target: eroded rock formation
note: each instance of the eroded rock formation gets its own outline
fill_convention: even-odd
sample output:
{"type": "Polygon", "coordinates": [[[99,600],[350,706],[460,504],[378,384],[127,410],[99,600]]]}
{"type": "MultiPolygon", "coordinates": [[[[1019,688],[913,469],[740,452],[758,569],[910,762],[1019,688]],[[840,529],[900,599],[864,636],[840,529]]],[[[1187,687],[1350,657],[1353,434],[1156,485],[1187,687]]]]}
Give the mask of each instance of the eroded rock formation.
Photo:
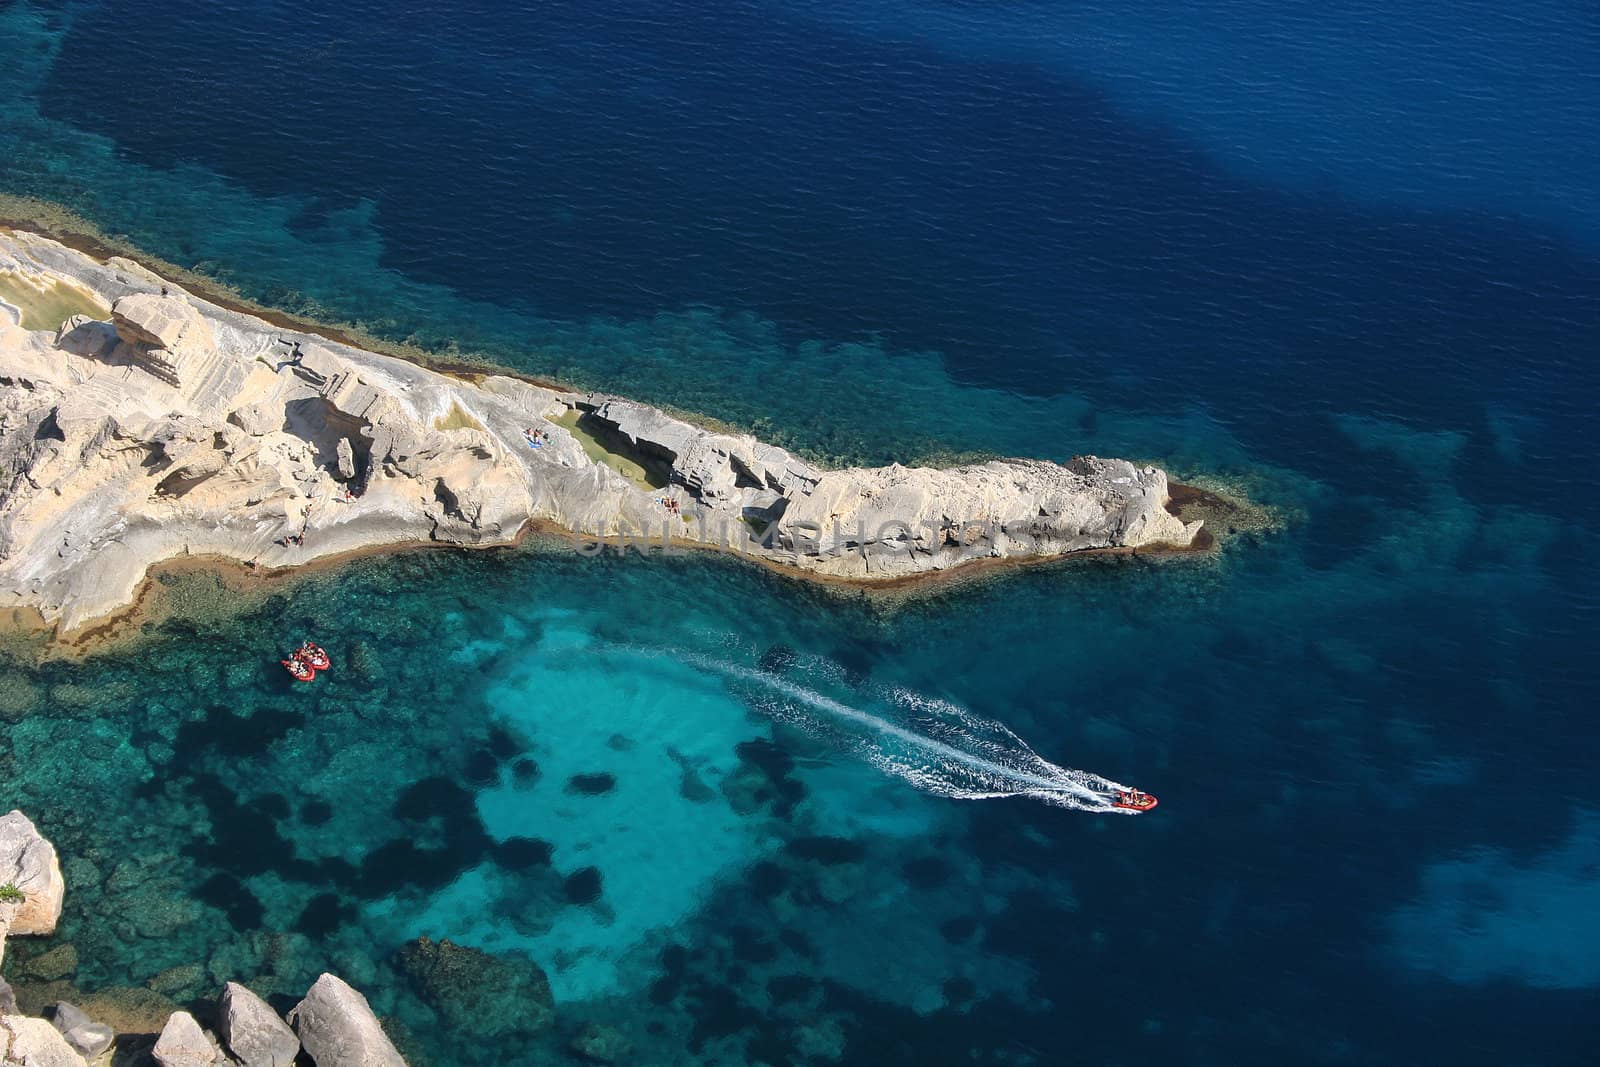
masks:
{"type": "Polygon", "coordinates": [[[56,851],[22,812],[14,810],[0,818],[0,889],[5,893],[0,898],[0,963],[4,958],[5,940],[10,935],[48,935],[54,931],[62,910],[65,887],[56,851]]]}
{"type": "Polygon", "coordinates": [[[0,606],[32,606],[66,631],[128,604],[151,564],[182,554],[216,554],[275,568],[366,546],[431,541],[470,545],[507,542],[533,519],[598,539],[688,543],[728,548],[805,571],[869,581],[943,569],[980,557],[1049,556],[1085,549],[1189,544],[1197,530],[1167,512],[1167,476],[1157,468],[1084,456],[1066,465],[1013,459],[944,470],[899,467],[825,470],[753,437],[705,430],[646,405],[611,396],[572,394],[499,375],[466,382],[399,360],[278,327],[205,301],[118,257],[103,263],[35,235],[0,233],[0,271],[74,286],[112,309],[109,322],[75,315],[54,331],[28,330],[0,318],[0,606]]]}

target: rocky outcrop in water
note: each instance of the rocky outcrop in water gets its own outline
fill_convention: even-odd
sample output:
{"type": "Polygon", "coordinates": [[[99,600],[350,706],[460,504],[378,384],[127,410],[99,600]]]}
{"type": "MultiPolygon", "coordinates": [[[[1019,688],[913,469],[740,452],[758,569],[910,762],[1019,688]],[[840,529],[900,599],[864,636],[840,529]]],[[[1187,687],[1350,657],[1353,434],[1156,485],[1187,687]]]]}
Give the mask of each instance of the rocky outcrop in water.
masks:
{"type": "Polygon", "coordinates": [[[498,956],[452,942],[424,937],[409,942],[400,950],[397,960],[400,970],[408,976],[418,993],[452,1029],[490,1039],[534,1035],[551,1024],[555,1008],[546,975],[538,966],[526,958],[498,956]]]}
{"type": "Polygon", "coordinates": [[[535,520],[586,536],[575,545],[665,542],[723,548],[805,572],[878,581],[950,568],[977,558],[1045,557],[1089,549],[1189,544],[1198,529],[1167,512],[1167,475],[1157,468],[1084,456],[1067,465],[1010,459],[943,470],[899,467],[826,470],[750,436],[707,430],[640,403],[601,394],[575,394],[502,376],[462,379],[262,321],[188,294],[126,259],[97,260],[35,235],[0,233],[0,272],[24,275],[37,284],[64,281],[112,309],[109,321],[74,316],[52,331],[30,330],[0,319],[0,606],[32,606],[65,631],[129,604],[150,565],[183,554],[213,554],[276,568],[363,547],[432,541],[460,545],[503,544],[535,520]]]}

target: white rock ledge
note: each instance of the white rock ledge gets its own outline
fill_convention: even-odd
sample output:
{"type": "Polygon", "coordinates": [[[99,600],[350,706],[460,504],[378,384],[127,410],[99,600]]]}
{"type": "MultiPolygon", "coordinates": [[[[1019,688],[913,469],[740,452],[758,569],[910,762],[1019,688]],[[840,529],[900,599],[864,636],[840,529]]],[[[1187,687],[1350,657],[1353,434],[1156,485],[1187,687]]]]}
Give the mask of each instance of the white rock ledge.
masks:
{"type": "Polygon", "coordinates": [[[501,375],[468,382],[213,305],[118,257],[104,263],[35,234],[0,232],[0,279],[20,274],[36,285],[69,278],[113,308],[110,322],[75,316],[53,331],[29,331],[0,316],[0,607],[33,607],[65,633],[130,605],[150,566],[175,556],[213,554],[276,568],[372,546],[428,542],[481,545],[511,542],[531,520],[575,532],[574,545],[588,551],[627,538],[727,548],[805,572],[862,580],[896,579],[985,557],[1050,557],[1087,549],[1190,545],[1198,529],[1167,512],[1167,475],[1158,468],[1086,456],[1065,464],[1009,459],[945,470],[900,467],[824,470],[750,436],[713,433],[621,397],[567,393],[501,375]],[[640,467],[593,459],[578,436],[555,419],[577,414],[583,431],[640,467]]]}

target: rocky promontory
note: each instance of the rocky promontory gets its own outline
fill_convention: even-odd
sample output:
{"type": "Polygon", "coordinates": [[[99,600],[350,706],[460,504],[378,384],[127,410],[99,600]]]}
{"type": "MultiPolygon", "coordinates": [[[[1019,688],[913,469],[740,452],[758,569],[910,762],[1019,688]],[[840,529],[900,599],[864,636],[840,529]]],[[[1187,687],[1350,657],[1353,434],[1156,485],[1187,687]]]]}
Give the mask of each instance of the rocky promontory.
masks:
{"type": "Polygon", "coordinates": [[[1158,468],[1083,455],[1066,464],[1010,459],[939,470],[903,467],[826,469],[749,436],[707,430],[640,403],[497,375],[454,376],[269,322],[190,294],[126,258],[99,259],[34,234],[0,231],[0,607],[31,607],[64,633],[129,605],[152,564],[181,555],[213,555],[274,569],[374,546],[425,543],[487,545],[511,542],[532,524],[566,532],[585,553],[647,544],[720,548],[801,572],[867,582],[942,571],[979,558],[1047,558],[1084,550],[1190,545],[1199,528],[1169,512],[1167,475],[1158,468]]]}

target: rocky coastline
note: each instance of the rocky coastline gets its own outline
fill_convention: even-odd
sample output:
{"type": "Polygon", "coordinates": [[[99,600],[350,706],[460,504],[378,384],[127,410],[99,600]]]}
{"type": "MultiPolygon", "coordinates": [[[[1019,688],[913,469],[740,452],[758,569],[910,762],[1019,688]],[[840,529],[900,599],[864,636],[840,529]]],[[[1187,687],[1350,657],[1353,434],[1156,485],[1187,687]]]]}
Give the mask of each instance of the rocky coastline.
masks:
{"type": "MultiPolygon", "coordinates": [[[[283,1003],[291,1000],[270,976],[241,981],[225,980],[213,994],[175,1002],[155,987],[192,992],[204,984],[205,972],[155,980],[149,988],[82,994],[66,981],[79,963],[70,943],[27,959],[16,989],[0,974],[0,1067],[99,1067],[151,1063],[164,1067],[402,1067],[418,1059],[402,1052],[394,1037],[408,1037],[402,1024],[380,1019],[361,992],[335,974],[323,972],[287,1011],[281,1012],[267,998],[283,1003]]],[[[487,1039],[529,1040],[554,1028],[554,1003],[545,973],[530,960],[504,957],[424,936],[405,944],[396,955],[398,967],[422,999],[449,1024],[487,1039]]],[[[56,932],[67,890],[56,849],[20,810],[0,815],[0,963],[9,936],[48,936],[56,932]]],[[[613,1028],[592,1021],[567,1027],[565,1051],[575,1062],[609,1064],[626,1060],[631,1041],[613,1028]]]]}
{"type": "Polygon", "coordinates": [[[129,607],[153,564],[184,556],[213,556],[272,571],[379,547],[508,544],[532,527],[560,531],[581,554],[697,547],[733,552],[802,575],[875,585],[942,573],[979,560],[1049,559],[1085,551],[1192,546],[1202,524],[1174,516],[1165,471],[1086,455],[1064,464],[1011,458],[941,470],[912,467],[825,469],[753,437],[705,429],[642,403],[494,374],[454,376],[280,325],[195,296],[124,257],[95,258],[36,234],[0,231],[0,608],[33,610],[60,634],[75,632],[129,607]]]}

